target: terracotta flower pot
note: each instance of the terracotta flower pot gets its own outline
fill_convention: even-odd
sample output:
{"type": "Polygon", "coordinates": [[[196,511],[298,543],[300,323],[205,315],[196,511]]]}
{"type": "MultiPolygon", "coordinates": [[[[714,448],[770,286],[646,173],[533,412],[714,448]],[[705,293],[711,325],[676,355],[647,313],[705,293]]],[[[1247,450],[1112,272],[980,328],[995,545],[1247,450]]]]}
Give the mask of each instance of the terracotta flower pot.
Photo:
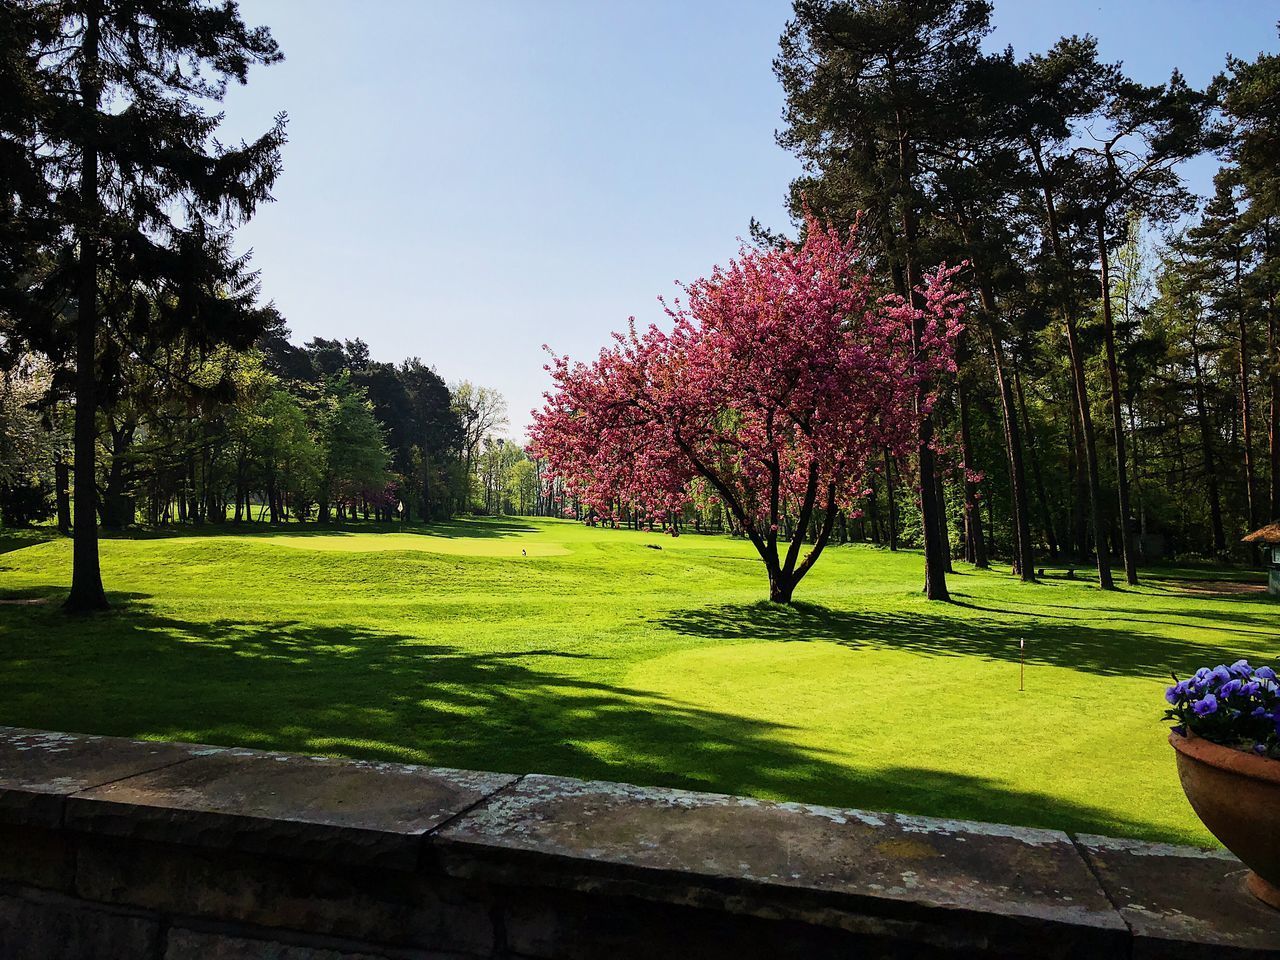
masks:
{"type": "Polygon", "coordinates": [[[1168,739],[1175,750],[1181,783],[1193,809],[1213,835],[1251,870],[1246,884],[1254,896],[1280,910],[1280,760],[1270,759],[1220,745],[1196,736],[1185,736],[1173,731],[1168,739]]]}

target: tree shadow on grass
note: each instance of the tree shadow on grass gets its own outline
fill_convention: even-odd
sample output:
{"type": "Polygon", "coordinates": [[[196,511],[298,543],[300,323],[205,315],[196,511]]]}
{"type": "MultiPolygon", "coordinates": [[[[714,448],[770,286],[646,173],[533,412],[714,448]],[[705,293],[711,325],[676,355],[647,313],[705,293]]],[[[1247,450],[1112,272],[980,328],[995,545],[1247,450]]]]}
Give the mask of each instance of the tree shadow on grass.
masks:
{"type": "MultiPolygon", "coordinates": [[[[1118,832],[1166,840],[1185,839],[1159,823],[1120,821],[1114,811],[970,775],[899,765],[859,769],[846,756],[798,745],[795,727],[705,708],[608,680],[606,663],[592,673],[593,655],[545,649],[478,651],[350,624],[195,622],[164,615],[139,598],[68,630],[66,617],[46,607],[23,607],[15,619],[0,621],[0,723],[60,730],[194,741],[523,773],[537,772],[854,807],[1098,832],[1118,832]]],[[[748,609],[739,625],[789,638],[795,625],[769,619],[766,609],[748,609]]],[[[813,610],[800,610],[806,629],[850,630],[850,623],[813,610]]]]}
{"type": "Polygon", "coordinates": [[[994,613],[1023,615],[1039,618],[1091,621],[1107,618],[1115,622],[1138,622],[1162,627],[1181,620],[1201,621],[1187,626],[1233,632],[1246,628],[1251,632],[1280,639],[1277,615],[1280,611],[1275,598],[1265,593],[1187,593],[1176,588],[1177,581],[1148,577],[1146,583],[1161,592],[1146,595],[1152,597],[1153,606],[1145,607],[1115,604],[1124,597],[1121,593],[1107,594],[1105,605],[1089,606],[1028,599],[1024,603],[1037,606],[1032,612],[1015,609],[1019,601],[1002,598],[1006,606],[998,608],[987,607],[962,599],[955,600],[958,605],[994,613]],[[1073,611],[1064,615],[1045,611],[1073,611]]]}
{"type": "MultiPolygon", "coordinates": [[[[982,612],[1002,615],[1023,616],[1035,621],[1048,620],[1070,621],[1085,624],[1095,624],[1102,620],[1116,627],[1122,624],[1145,624],[1163,628],[1174,625],[1228,632],[1234,634],[1246,633],[1280,639],[1274,611],[1263,608],[1248,613],[1211,607],[1197,608],[1171,607],[1161,608],[1122,607],[1118,606],[1092,607],[1027,600],[1026,605],[1036,608],[1030,612],[1019,609],[1017,602],[1002,598],[1004,606],[987,606],[953,595],[953,605],[982,612]],[[1200,623],[1178,624],[1182,620],[1202,621],[1200,623]],[[1066,613],[1049,611],[1075,611],[1066,613]]],[[[1246,598],[1230,598],[1238,602],[1246,598]]]]}
{"type": "MultiPolygon", "coordinates": [[[[826,641],[852,648],[873,647],[900,649],[935,656],[967,656],[1016,663],[1023,654],[1018,643],[1026,639],[1025,662],[1069,668],[1103,676],[1167,677],[1172,670],[1181,674],[1202,665],[1221,662],[1224,654],[1223,645],[1131,629],[1125,621],[1111,625],[1093,621],[1058,620],[1014,613],[999,618],[958,614],[950,608],[941,612],[919,609],[898,612],[836,610],[801,602],[791,606],[760,602],[752,604],[725,604],[671,612],[657,621],[658,625],[684,635],[710,639],[794,642],[826,641]]],[[[1232,648],[1245,655],[1266,656],[1274,645],[1275,633],[1264,638],[1248,634],[1232,648]]],[[[972,605],[971,610],[1007,613],[972,605]]]]}

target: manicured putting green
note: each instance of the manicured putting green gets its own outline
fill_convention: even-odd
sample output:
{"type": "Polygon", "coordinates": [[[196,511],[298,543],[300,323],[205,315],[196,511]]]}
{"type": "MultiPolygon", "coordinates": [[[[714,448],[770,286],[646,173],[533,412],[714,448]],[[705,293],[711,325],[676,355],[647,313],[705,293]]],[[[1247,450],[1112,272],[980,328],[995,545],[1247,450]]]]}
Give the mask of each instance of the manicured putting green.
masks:
{"type": "Polygon", "coordinates": [[[265,541],[271,545],[298,549],[358,553],[398,551],[422,551],[463,556],[484,556],[507,557],[564,555],[569,552],[564,546],[528,536],[517,536],[480,540],[438,537],[429,535],[392,533],[376,534],[341,532],[327,535],[320,534],[297,536],[282,534],[265,541]]]}
{"type": "Polygon", "coordinates": [[[1055,569],[1040,585],[1022,585],[1004,572],[960,568],[951,581],[956,604],[932,604],[919,597],[920,555],[853,546],[830,549],[798,591],[795,609],[767,604],[762,568],[748,544],[722,537],[602,530],[557,520],[493,519],[419,527],[287,528],[113,539],[102,544],[104,577],[115,608],[100,618],[70,619],[57,606],[69,574],[70,543],[22,536],[0,538],[0,724],[243,745],[519,772],[533,771],[1184,842],[1211,842],[1182,796],[1160,718],[1168,673],[1239,658],[1274,662],[1280,648],[1279,607],[1258,592],[1229,592],[1257,576],[1212,569],[1150,571],[1141,587],[1106,594],[1055,569]],[[1019,640],[1027,640],[1026,690],[1019,693],[1019,640]]]}

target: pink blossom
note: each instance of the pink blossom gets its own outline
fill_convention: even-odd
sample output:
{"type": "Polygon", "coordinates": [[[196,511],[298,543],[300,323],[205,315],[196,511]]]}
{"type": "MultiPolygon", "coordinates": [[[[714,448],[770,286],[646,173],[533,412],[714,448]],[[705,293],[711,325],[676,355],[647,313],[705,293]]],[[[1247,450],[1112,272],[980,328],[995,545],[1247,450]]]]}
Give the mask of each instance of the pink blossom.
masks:
{"type": "Polygon", "coordinates": [[[853,229],[844,237],[809,214],[804,244],[783,250],[743,248],[737,259],[683,288],[686,302],[664,307],[674,326],[669,334],[654,326],[638,332],[634,320],[589,364],[554,355],[547,367],[553,382],[531,430],[534,451],[549,461],[549,477],[562,480],[565,491],[606,517],[623,504],[661,522],[689,504],[691,482],[701,477],[736,519],[766,562],[775,599],[785,599],[821,552],[838,509],[855,510],[882,449],[901,459],[913,446],[922,414],[916,399],[940,375],[954,370],[953,345],[961,326],[965,296],[951,287],[956,268],[941,268],[925,276],[917,309],[899,297],[876,297],[853,229]],[[816,518],[822,533],[803,561],[796,541],[780,556],[777,535],[780,518],[789,516],[802,531],[816,518]],[[913,325],[919,325],[918,349],[913,349],[913,325]]]}

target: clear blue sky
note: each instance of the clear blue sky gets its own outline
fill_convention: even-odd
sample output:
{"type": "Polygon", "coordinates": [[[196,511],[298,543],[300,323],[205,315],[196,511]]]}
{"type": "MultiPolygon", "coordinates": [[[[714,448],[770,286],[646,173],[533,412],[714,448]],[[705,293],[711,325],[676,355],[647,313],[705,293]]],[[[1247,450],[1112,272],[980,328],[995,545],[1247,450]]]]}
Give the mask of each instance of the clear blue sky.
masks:
{"type": "MultiPolygon", "coordinates": [[[[312,336],[365,339],[379,361],[418,355],[450,381],[466,378],[501,390],[510,402],[512,436],[520,437],[545,385],[543,343],[579,358],[592,355],[633,314],[643,323],[660,316],[655,297],[732,256],[752,217],[785,228],[783,197],[799,166],[773,142],[783,102],[770,65],[791,5],[779,0],[695,0],[633,3],[548,0],[371,0],[240,0],[247,21],[270,25],[288,58],[228,94],[224,140],[263,130],[276,110],[290,113],[289,140],[275,198],[240,235],[263,273],[264,294],[280,307],[299,342],[312,336]]],[[[1060,34],[1093,32],[1106,59],[1121,59],[1138,79],[1156,83],[1178,65],[1192,84],[1202,84],[1221,68],[1227,51],[1248,58],[1277,47],[1275,25],[1280,9],[1272,0],[997,0],[993,46],[1042,51],[1060,34]]],[[[1197,186],[1206,187],[1212,163],[1188,171],[1197,186]]]]}

